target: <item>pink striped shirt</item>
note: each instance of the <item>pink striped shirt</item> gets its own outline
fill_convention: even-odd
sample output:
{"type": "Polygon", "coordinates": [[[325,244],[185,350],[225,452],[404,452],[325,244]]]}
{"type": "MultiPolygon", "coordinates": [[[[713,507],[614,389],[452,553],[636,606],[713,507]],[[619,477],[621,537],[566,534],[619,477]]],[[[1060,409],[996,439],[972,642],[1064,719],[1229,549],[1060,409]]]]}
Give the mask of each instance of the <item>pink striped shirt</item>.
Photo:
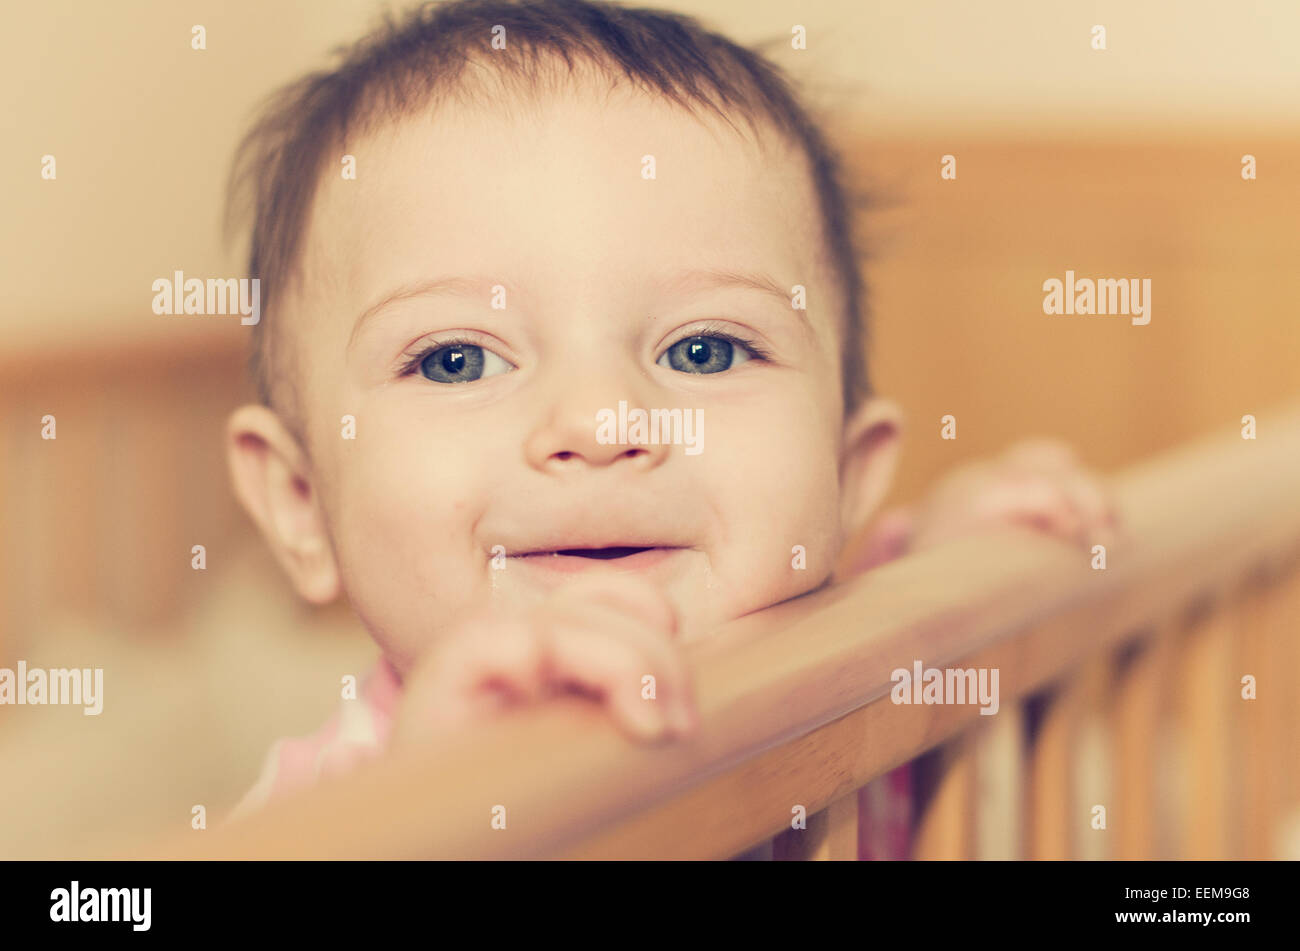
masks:
{"type": "Polygon", "coordinates": [[[287,794],[314,784],[321,778],[346,773],[365,760],[379,755],[386,746],[391,732],[401,689],[399,676],[387,659],[381,659],[364,678],[357,699],[343,699],[339,709],[321,729],[307,736],[280,739],[273,744],[264,760],[259,779],[235,808],[232,818],[243,815],[287,794]]]}

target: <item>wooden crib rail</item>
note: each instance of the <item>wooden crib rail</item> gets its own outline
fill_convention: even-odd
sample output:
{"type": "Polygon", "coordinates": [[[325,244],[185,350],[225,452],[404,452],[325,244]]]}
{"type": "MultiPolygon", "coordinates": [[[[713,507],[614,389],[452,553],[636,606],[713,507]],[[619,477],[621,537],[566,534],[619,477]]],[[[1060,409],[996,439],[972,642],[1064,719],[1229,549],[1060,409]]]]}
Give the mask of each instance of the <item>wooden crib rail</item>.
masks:
{"type": "Polygon", "coordinates": [[[691,652],[702,726],[692,741],[647,748],[625,742],[604,713],[589,702],[569,698],[500,719],[437,749],[388,757],[371,768],[274,805],[237,823],[172,840],[148,851],[148,858],[299,858],[730,857],[789,828],[792,806],[801,804],[812,817],[894,766],[909,760],[982,720],[978,705],[901,706],[890,702],[891,671],[914,663],[999,668],[1002,709],[1141,632],[1184,617],[1258,572],[1289,570],[1300,547],[1300,404],[1259,418],[1257,440],[1243,440],[1236,420],[1227,420],[1221,433],[1127,469],[1114,479],[1119,506],[1132,537],[1108,551],[1105,570],[1091,568],[1092,553],[1018,529],[999,530],[910,556],[847,583],[738,620],[691,652]],[[492,825],[495,807],[504,807],[505,829],[492,825]]]}

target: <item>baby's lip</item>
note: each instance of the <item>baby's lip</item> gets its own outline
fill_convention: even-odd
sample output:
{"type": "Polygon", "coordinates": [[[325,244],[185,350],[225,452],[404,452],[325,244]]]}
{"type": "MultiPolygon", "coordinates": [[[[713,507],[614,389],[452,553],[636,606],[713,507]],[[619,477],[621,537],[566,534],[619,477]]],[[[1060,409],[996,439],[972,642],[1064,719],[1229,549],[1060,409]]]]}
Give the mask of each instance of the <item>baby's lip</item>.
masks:
{"type": "Polygon", "coordinates": [[[690,550],[680,546],[636,546],[615,545],[599,547],[578,547],[518,552],[510,557],[517,563],[528,566],[546,576],[553,578],[578,572],[613,570],[623,572],[630,571],[663,572],[677,564],[676,553],[690,550]]]}
{"type": "Polygon", "coordinates": [[[654,542],[635,542],[622,540],[595,544],[585,542],[561,543],[536,547],[526,547],[514,550],[506,549],[506,556],[520,558],[559,555],[557,556],[583,557],[595,560],[613,560],[638,554],[651,550],[662,549],[667,550],[685,547],[679,545],[654,542]]]}
{"type": "Polygon", "coordinates": [[[559,553],[578,554],[604,552],[604,557],[617,557],[613,550],[629,550],[691,547],[694,543],[686,538],[676,537],[663,526],[617,524],[622,520],[615,517],[605,518],[594,515],[580,524],[567,523],[552,529],[545,528],[527,534],[509,535],[499,542],[485,538],[489,551],[499,544],[504,548],[506,557],[517,557],[559,553]]]}
{"type": "Polygon", "coordinates": [[[704,541],[705,532],[687,530],[699,522],[679,512],[662,512],[648,504],[608,504],[597,507],[594,499],[567,497],[561,500],[537,497],[527,512],[499,513],[503,521],[481,526],[477,534],[485,555],[490,558],[502,555],[512,559],[538,561],[543,556],[571,557],[586,563],[627,564],[622,560],[660,549],[661,556],[677,549],[699,548],[704,541]]]}
{"type": "MultiPolygon", "coordinates": [[[[617,545],[588,547],[583,546],[572,548],[555,550],[553,554],[581,557],[589,557],[601,559],[609,559],[623,557],[661,546],[617,545]]],[[[539,552],[535,553],[522,553],[525,557],[529,554],[546,554],[551,552],[539,552]]]]}

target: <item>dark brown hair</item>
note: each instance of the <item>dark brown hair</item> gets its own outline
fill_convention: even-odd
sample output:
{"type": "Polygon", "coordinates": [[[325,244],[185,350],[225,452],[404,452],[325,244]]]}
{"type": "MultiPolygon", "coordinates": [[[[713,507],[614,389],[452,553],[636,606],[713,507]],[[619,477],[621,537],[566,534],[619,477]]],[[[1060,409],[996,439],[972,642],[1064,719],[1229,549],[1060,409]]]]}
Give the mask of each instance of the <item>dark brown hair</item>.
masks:
{"type": "Polygon", "coordinates": [[[480,74],[464,75],[467,64],[479,65],[513,91],[544,95],[543,66],[593,67],[617,83],[621,77],[692,111],[700,106],[732,124],[727,112],[738,113],[751,124],[766,119],[807,155],[820,207],[825,248],[844,295],[843,391],[849,409],[870,392],[865,365],[865,297],[853,227],[855,210],[864,205],[864,194],[848,190],[835,152],[796,95],[789,79],[768,59],[700,26],[693,18],[667,12],[582,0],[454,0],[423,5],[397,20],[387,16],[379,29],[350,47],[336,51],[342,61],[333,69],[310,74],[275,92],[238,147],[231,175],[226,227],[242,215],[253,219],[247,276],[260,280],[263,318],[253,329],[250,369],[261,400],[299,422],[298,409],[285,404],[297,391],[278,385],[287,375],[273,304],[298,268],[301,243],[320,176],[346,138],[451,96],[468,97],[480,74]],[[494,26],[506,28],[507,50],[490,49],[494,26]]]}

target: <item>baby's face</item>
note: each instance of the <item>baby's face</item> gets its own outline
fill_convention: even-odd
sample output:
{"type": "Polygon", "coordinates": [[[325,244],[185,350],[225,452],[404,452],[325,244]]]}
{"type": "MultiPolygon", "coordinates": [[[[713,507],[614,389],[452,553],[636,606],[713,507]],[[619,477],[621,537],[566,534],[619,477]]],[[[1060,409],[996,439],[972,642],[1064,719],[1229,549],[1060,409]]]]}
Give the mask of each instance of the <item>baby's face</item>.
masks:
{"type": "Polygon", "coordinates": [[[813,589],[827,580],[841,545],[839,467],[842,429],[840,296],[824,258],[815,193],[799,154],[769,137],[765,152],[733,130],[632,91],[551,98],[537,117],[448,106],[429,119],[406,120],[353,144],[356,180],[329,172],[317,195],[304,248],[304,279],[291,312],[312,484],[344,591],[397,669],[406,670],[426,643],[486,606],[524,607],[583,572],[635,573],[657,584],[676,608],[683,638],[699,637],[720,623],[813,589]],[[617,442],[620,403],[632,410],[680,410],[694,444],[617,442]],[[791,306],[794,284],[807,287],[806,311],[791,306]],[[355,418],[355,439],[345,438],[344,416],[355,418]],[[595,549],[606,558],[554,553],[595,549]]]}

